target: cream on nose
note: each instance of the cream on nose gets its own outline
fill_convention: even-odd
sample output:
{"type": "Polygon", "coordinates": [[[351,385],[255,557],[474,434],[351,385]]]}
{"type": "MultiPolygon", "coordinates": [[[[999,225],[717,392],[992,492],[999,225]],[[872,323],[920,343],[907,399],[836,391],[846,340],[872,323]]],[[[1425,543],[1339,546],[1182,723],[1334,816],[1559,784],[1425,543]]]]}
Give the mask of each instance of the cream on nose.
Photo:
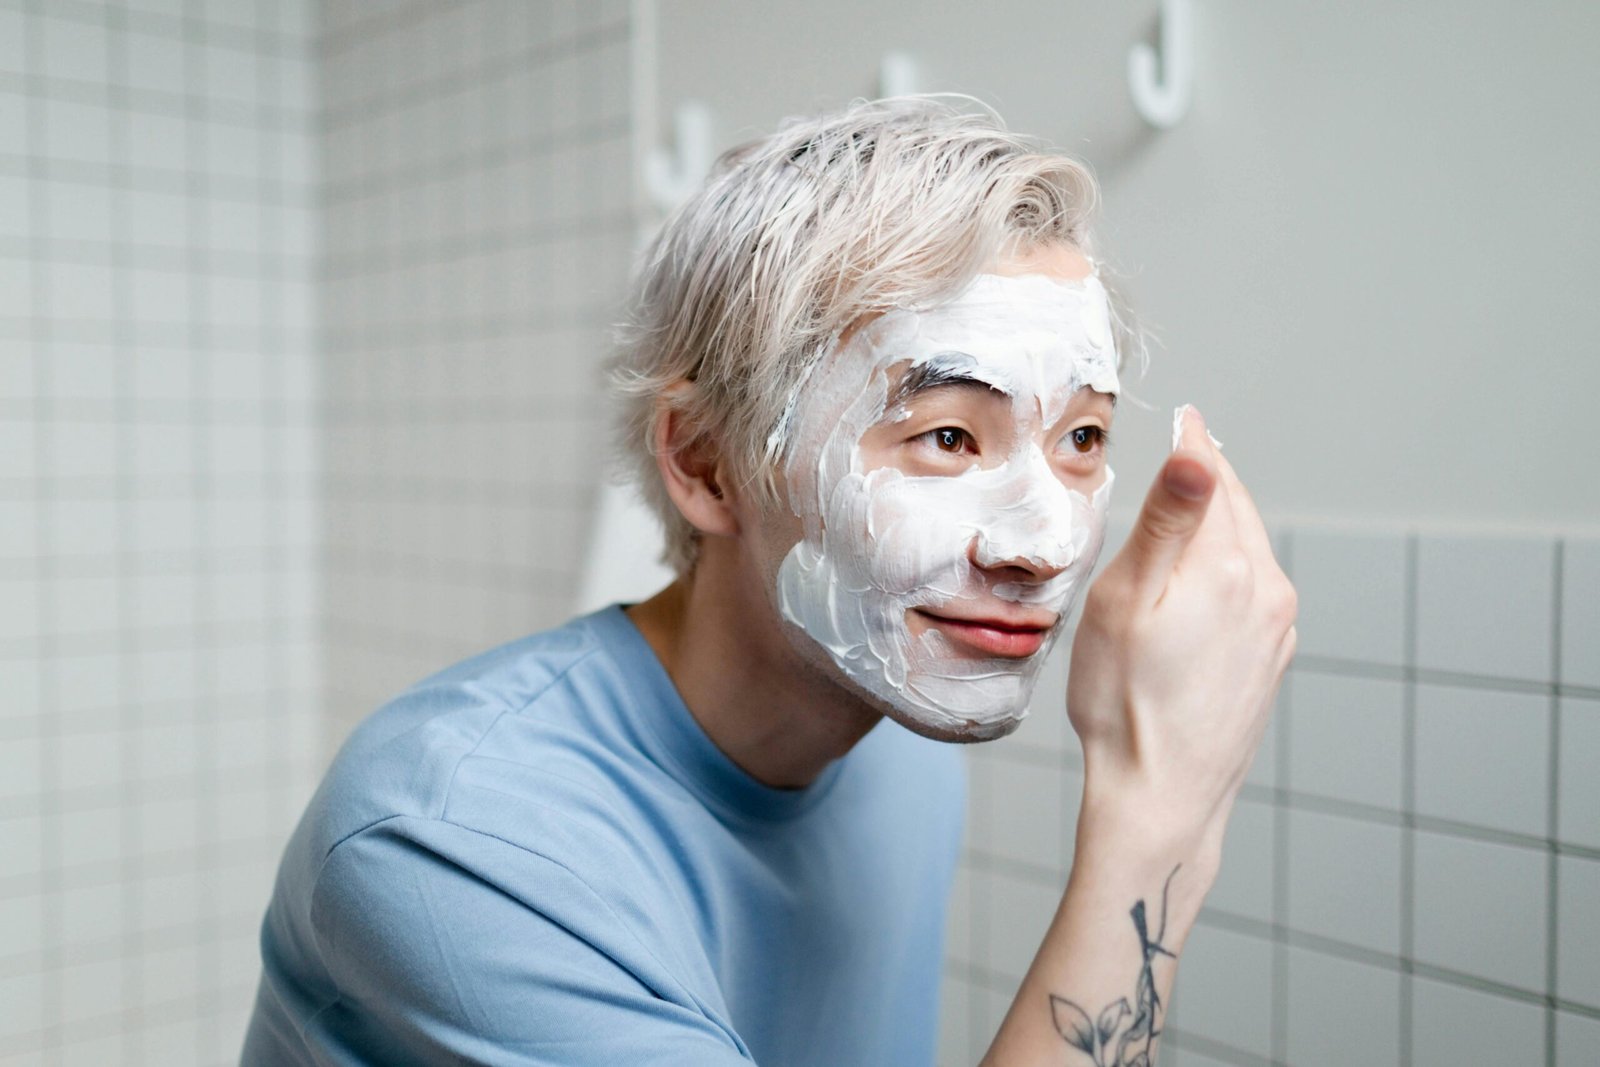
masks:
{"type": "Polygon", "coordinates": [[[1070,567],[1079,552],[1074,542],[1070,493],[1055,474],[1037,447],[1030,449],[1027,458],[1011,461],[1018,466],[1014,476],[995,488],[990,513],[976,534],[973,561],[983,569],[1017,565],[1046,577],[1070,567]]]}

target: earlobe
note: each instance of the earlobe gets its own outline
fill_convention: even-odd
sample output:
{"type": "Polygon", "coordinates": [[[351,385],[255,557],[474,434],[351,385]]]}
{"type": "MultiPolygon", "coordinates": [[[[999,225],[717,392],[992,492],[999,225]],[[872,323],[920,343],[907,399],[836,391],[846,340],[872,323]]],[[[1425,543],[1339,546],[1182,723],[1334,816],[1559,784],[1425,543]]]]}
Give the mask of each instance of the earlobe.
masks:
{"type": "MultiPolygon", "coordinates": [[[[680,406],[672,402],[678,389],[659,399],[653,445],[659,472],[669,496],[681,514],[701,535],[730,537],[738,535],[739,526],[730,494],[725,490],[726,479],[714,443],[691,428],[680,406]]],[[[685,382],[681,389],[693,388],[685,382]]]]}

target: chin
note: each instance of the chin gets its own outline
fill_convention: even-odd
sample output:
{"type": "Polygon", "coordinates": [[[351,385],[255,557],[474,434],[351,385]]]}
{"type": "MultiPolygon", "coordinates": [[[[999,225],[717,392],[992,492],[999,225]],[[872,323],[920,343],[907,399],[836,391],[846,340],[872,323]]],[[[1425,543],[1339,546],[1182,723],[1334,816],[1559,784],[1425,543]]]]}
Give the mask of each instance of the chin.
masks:
{"type": "Polygon", "coordinates": [[[966,743],[996,740],[1014,732],[1027,715],[1040,670],[1049,647],[1049,642],[1033,656],[1022,659],[929,658],[913,663],[897,686],[882,675],[874,674],[857,680],[884,704],[887,716],[916,733],[939,741],[966,743]]]}
{"type": "Polygon", "coordinates": [[[960,719],[954,723],[934,723],[902,709],[887,705],[882,708],[885,715],[912,732],[937,741],[952,743],[976,743],[997,740],[1014,732],[1027,715],[1026,709],[1001,717],[976,720],[960,719]]]}
{"type": "Polygon", "coordinates": [[[843,683],[879,713],[918,735],[942,742],[955,743],[974,743],[997,740],[1013,733],[1027,716],[1032,684],[1023,684],[1009,689],[1003,696],[991,694],[991,700],[971,700],[975,693],[968,691],[965,706],[958,708],[921,702],[908,702],[903,691],[897,692],[882,686],[864,686],[859,679],[846,678],[843,683]]]}
{"type": "Polygon", "coordinates": [[[827,680],[836,693],[863,710],[890,719],[920,736],[947,743],[972,743],[996,740],[1014,732],[1026,716],[1040,666],[1051,644],[1025,660],[935,659],[910,665],[895,683],[891,682],[881,660],[868,656],[851,657],[835,655],[803,628],[792,624],[783,627],[793,647],[814,676],[827,680]]]}

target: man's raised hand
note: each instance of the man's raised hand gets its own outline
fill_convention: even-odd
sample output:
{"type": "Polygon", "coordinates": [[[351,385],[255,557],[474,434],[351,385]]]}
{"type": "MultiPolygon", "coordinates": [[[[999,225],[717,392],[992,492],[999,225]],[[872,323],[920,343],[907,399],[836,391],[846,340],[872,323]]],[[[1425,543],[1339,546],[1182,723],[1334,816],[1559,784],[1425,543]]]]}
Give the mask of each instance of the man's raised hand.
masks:
{"type": "Polygon", "coordinates": [[[1114,837],[1158,853],[1214,862],[1231,805],[1259,744],[1282,676],[1294,652],[1295,593],[1278,564],[1254,503],[1210,437],[1198,412],[1186,410],[1176,448],[1155,481],[1125,546],[1090,589],[1074,643],[1068,687],[1068,713],[1085,749],[1085,794],[1079,836],[1114,837]]]}

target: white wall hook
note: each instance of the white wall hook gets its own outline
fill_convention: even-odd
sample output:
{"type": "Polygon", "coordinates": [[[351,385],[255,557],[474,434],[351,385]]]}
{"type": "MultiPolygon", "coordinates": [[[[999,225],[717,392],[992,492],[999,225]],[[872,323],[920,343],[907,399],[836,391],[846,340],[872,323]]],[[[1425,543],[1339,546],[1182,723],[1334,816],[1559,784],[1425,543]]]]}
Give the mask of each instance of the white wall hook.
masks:
{"type": "Polygon", "coordinates": [[[900,51],[888,51],[881,56],[879,71],[879,96],[884,98],[908,95],[918,92],[918,71],[914,59],[907,53],[900,51]]]}
{"type": "Polygon", "coordinates": [[[673,209],[693,191],[708,172],[713,162],[712,116],[709,107],[698,101],[687,101],[679,106],[674,115],[674,145],[671,151],[659,147],[652,150],[645,162],[644,174],[646,190],[652,204],[664,212],[673,209]]]}
{"type": "Polygon", "coordinates": [[[1162,0],[1159,31],[1160,53],[1141,41],[1130,50],[1128,64],[1129,89],[1136,107],[1142,117],[1154,127],[1169,128],[1183,118],[1191,102],[1193,73],[1191,9],[1189,0],[1162,0]]]}

